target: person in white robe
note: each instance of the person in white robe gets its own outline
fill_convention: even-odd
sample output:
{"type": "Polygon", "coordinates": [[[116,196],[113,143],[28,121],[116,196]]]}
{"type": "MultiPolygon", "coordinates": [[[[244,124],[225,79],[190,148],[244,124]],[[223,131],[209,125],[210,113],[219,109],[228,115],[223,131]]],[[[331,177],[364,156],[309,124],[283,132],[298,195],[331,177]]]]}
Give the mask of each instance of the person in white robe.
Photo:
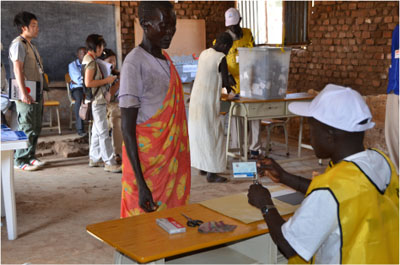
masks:
{"type": "Polygon", "coordinates": [[[225,57],[228,53],[232,45],[233,41],[231,36],[226,32],[219,35],[214,46],[202,52],[199,57],[198,68],[190,97],[188,130],[189,136],[191,160],[191,166],[200,170],[201,172],[206,173],[208,182],[226,182],[227,178],[217,175],[225,170],[226,162],[226,154],[224,136],[224,130],[220,113],[220,104],[221,92],[223,87],[227,88],[228,95],[231,90],[229,83],[227,62],[225,57]]]}

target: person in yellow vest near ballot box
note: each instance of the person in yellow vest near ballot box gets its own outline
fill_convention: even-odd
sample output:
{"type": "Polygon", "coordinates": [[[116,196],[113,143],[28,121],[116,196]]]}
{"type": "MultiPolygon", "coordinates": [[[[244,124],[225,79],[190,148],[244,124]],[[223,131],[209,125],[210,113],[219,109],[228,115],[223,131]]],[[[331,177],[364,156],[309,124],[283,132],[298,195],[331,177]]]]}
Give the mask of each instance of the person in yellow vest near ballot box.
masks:
{"type": "Polygon", "coordinates": [[[247,28],[242,28],[240,25],[241,19],[240,14],[238,10],[234,8],[229,8],[225,14],[225,25],[228,29],[225,31],[230,34],[233,39],[233,44],[226,57],[228,66],[228,70],[234,79],[236,83],[232,86],[234,93],[239,94],[240,92],[239,64],[238,56],[239,56],[238,48],[242,47],[247,48],[252,48],[254,45],[254,41],[251,30],[247,28]]]}
{"type": "Polygon", "coordinates": [[[289,109],[292,113],[309,118],[311,144],[318,158],[331,160],[325,172],[311,180],[290,174],[284,170],[272,159],[266,159],[259,162],[262,174],[266,174],[273,180],[289,186],[305,194],[305,198],[292,217],[286,222],[279,214],[272,201],[270,192],[260,184],[251,184],[248,195],[249,203],[260,209],[269,228],[271,237],[285,256],[289,259],[289,263],[356,263],[368,264],[372,263],[399,264],[399,180],[394,165],[384,153],[376,149],[365,149],[363,144],[364,132],[374,126],[369,108],[360,94],[351,88],[328,84],[312,102],[297,102],[289,104],[289,109]]]}
{"type": "MultiPolygon", "coordinates": [[[[233,80],[231,85],[234,93],[240,95],[239,59],[238,47],[246,48],[250,48],[254,46],[254,41],[251,30],[247,28],[243,28],[239,25],[242,19],[238,10],[234,8],[229,8],[225,13],[225,25],[227,28],[226,32],[230,34],[233,40],[233,44],[226,57],[229,72],[233,80]]],[[[249,129],[250,127],[249,135],[250,141],[249,139],[250,158],[254,158],[258,156],[261,150],[260,133],[260,123],[259,119],[254,121],[249,121],[249,129]]],[[[233,118],[231,128],[231,148],[243,148],[244,143],[243,139],[240,140],[241,146],[239,147],[237,131],[236,118],[233,118]]],[[[243,123],[239,122],[240,135],[243,136],[243,123]]],[[[215,45],[215,41],[214,39],[213,45],[215,45]]]]}

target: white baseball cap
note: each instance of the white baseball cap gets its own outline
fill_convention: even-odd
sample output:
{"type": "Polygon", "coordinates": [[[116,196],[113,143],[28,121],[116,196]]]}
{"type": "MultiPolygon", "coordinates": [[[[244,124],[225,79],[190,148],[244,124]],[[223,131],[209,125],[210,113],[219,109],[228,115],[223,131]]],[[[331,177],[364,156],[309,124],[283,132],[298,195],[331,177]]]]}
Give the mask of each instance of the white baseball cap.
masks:
{"type": "Polygon", "coordinates": [[[371,121],[372,117],[371,113],[365,101],[359,93],[349,87],[345,87],[332,84],[328,84],[311,102],[294,102],[289,104],[289,110],[294,114],[307,117],[312,117],[325,124],[335,128],[350,132],[361,132],[373,128],[376,124],[371,121]],[[359,123],[367,119],[366,123],[361,124],[359,123]]]}
{"type": "Polygon", "coordinates": [[[240,19],[240,14],[238,10],[234,8],[229,8],[225,13],[225,26],[227,27],[233,25],[237,25],[239,23],[240,19]]]}

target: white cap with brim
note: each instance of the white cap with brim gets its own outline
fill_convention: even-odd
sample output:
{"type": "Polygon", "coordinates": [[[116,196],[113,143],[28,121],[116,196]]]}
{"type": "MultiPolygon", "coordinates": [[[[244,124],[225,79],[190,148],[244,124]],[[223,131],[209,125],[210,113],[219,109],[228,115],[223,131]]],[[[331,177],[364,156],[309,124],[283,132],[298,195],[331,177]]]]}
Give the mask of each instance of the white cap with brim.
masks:
{"type": "Polygon", "coordinates": [[[233,25],[237,25],[239,23],[240,19],[240,14],[238,10],[234,8],[229,8],[225,13],[225,26],[227,27],[233,25]]]}
{"type": "Polygon", "coordinates": [[[348,87],[344,87],[332,84],[328,84],[311,102],[294,102],[289,104],[289,110],[294,114],[307,117],[312,117],[325,124],[335,128],[350,132],[358,132],[365,131],[374,127],[375,123],[371,121],[372,117],[371,113],[366,103],[360,94],[356,91],[348,87]],[[367,120],[364,124],[359,123],[366,120],[367,120]]]}

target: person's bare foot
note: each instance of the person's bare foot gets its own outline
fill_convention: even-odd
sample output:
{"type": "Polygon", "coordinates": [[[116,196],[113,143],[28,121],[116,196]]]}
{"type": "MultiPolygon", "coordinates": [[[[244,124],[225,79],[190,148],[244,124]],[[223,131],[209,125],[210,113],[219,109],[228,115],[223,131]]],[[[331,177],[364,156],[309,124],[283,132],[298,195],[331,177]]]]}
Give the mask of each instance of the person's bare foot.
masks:
{"type": "Polygon", "coordinates": [[[121,155],[116,154],[115,156],[115,160],[118,165],[121,165],[122,164],[122,160],[120,156],[121,155]]]}

